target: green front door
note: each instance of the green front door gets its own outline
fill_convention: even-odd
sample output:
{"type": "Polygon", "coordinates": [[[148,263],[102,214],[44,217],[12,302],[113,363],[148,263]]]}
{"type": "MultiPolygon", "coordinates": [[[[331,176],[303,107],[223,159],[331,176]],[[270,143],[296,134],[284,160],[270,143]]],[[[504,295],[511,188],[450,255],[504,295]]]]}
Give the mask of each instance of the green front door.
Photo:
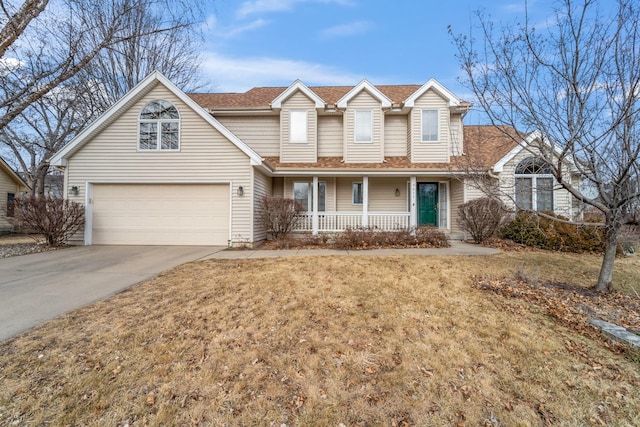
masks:
{"type": "Polygon", "coordinates": [[[417,183],[418,221],[418,226],[431,226],[438,227],[438,183],[417,183]]]}

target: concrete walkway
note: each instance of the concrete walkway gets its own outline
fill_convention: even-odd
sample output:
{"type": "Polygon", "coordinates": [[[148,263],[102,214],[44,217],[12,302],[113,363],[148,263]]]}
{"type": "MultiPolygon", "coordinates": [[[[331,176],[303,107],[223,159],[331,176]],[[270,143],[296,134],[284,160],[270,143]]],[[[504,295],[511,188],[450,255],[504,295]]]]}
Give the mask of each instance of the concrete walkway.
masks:
{"type": "Polygon", "coordinates": [[[451,246],[447,248],[374,249],[368,250],[344,250],[322,249],[304,249],[282,250],[231,250],[221,251],[202,258],[205,259],[246,259],[273,258],[293,256],[325,256],[330,255],[353,256],[378,256],[401,255],[444,256],[462,256],[485,255],[493,255],[501,252],[496,249],[471,244],[459,241],[450,241],[451,246]]]}

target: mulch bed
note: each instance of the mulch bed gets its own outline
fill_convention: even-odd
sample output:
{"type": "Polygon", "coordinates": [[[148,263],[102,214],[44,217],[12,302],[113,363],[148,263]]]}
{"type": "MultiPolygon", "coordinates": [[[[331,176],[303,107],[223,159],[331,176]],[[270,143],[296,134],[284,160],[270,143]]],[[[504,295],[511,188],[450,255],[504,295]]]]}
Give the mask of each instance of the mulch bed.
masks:
{"type": "MultiPolygon", "coordinates": [[[[483,278],[473,277],[472,287],[494,293],[508,299],[520,299],[542,308],[547,314],[565,326],[575,330],[583,335],[601,342],[608,348],[618,351],[625,351],[629,347],[619,342],[610,340],[594,326],[588,323],[588,319],[596,318],[625,327],[633,333],[640,334],[640,297],[613,291],[606,293],[597,292],[593,289],[567,283],[547,282],[527,282],[520,280],[483,278]]],[[[512,311],[519,308],[510,304],[502,304],[505,309],[512,311]]]]}

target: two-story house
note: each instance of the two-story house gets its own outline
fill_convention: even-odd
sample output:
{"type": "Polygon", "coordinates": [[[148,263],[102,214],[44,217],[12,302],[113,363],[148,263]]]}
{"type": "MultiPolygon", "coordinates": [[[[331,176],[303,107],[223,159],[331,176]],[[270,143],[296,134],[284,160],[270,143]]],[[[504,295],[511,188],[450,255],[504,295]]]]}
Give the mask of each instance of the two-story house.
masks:
{"type": "Polygon", "coordinates": [[[466,179],[466,148],[472,146],[475,158],[492,178],[529,187],[516,202],[529,209],[571,211],[571,197],[549,186],[548,178],[517,142],[490,126],[463,126],[463,119],[471,106],[433,79],[422,85],[396,85],[376,86],[365,80],[352,87],[308,87],[298,80],[288,87],[257,87],[244,93],[185,94],[157,71],[146,78],[52,158],[50,163],[65,170],[65,196],[86,205],[84,244],[194,244],[227,245],[251,243],[266,239],[266,231],[258,219],[259,204],[263,196],[276,195],[294,198],[307,209],[297,230],[312,233],[336,232],[361,226],[388,229],[433,226],[445,230],[453,238],[465,237],[457,222],[457,206],[481,195],[466,179]]]}

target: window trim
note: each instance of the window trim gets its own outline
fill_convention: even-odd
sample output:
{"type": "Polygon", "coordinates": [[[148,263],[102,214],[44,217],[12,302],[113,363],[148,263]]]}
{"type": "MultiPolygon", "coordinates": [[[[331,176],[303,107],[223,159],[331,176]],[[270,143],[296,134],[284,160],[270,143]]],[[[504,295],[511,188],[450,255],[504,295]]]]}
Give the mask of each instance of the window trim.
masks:
{"type": "Polygon", "coordinates": [[[440,128],[439,124],[440,120],[440,110],[436,108],[427,108],[421,109],[420,116],[420,141],[424,143],[431,143],[440,141],[440,128]],[[435,112],[435,120],[436,120],[435,124],[436,130],[435,139],[425,139],[425,132],[424,128],[425,124],[425,120],[424,117],[426,112],[435,112]]]}
{"type": "MultiPolygon", "coordinates": [[[[517,171],[523,166],[525,170],[533,165],[536,168],[536,158],[529,157],[520,161],[516,166],[514,170],[514,204],[517,210],[529,210],[535,212],[544,212],[548,210],[538,210],[538,192],[540,188],[538,185],[538,179],[551,179],[550,194],[551,192],[551,208],[550,212],[555,212],[556,206],[555,193],[554,189],[555,183],[555,177],[550,173],[515,173],[517,171]],[[519,179],[530,179],[530,187],[527,187],[531,194],[531,209],[528,209],[519,207],[517,202],[518,196],[518,190],[517,183],[519,179]],[[529,162],[530,165],[525,165],[525,162],[529,162]]],[[[541,161],[537,167],[541,170],[545,168],[544,163],[541,161]]]]}
{"type": "Polygon", "coordinates": [[[138,115],[137,152],[179,152],[181,149],[181,115],[175,104],[169,101],[162,99],[158,99],[147,102],[143,107],[138,115]],[[141,116],[144,110],[151,104],[160,101],[165,102],[171,105],[176,111],[178,115],[178,119],[157,118],[159,119],[143,119],[141,116]],[[171,124],[172,123],[177,124],[177,148],[162,148],[162,124],[171,124]],[[141,131],[143,123],[156,124],[155,136],[155,148],[141,148],[141,131]]]}
{"type": "Polygon", "coordinates": [[[354,143],[359,144],[368,144],[373,143],[373,110],[354,110],[353,129],[354,136],[353,137],[354,143]],[[369,139],[365,140],[358,140],[358,116],[365,113],[368,114],[369,120],[369,139]]]}
{"type": "Polygon", "coordinates": [[[289,142],[295,144],[305,144],[309,142],[308,134],[309,122],[309,115],[307,110],[295,109],[297,110],[289,110],[289,142]],[[294,119],[293,121],[294,112],[296,116],[302,113],[304,114],[304,127],[300,130],[304,130],[304,138],[296,139],[293,138],[293,133],[294,125],[293,127],[294,119]]]}
{"type": "Polygon", "coordinates": [[[351,200],[353,206],[362,206],[363,204],[364,199],[363,194],[363,182],[361,181],[359,182],[352,182],[352,196],[351,200]],[[356,186],[359,186],[360,188],[359,192],[360,200],[358,203],[356,200],[356,186]]]}
{"type": "MultiPolygon", "coordinates": [[[[295,188],[296,184],[307,184],[307,207],[303,210],[306,212],[313,212],[313,182],[307,181],[292,181],[292,198],[296,201],[295,194],[295,188]]],[[[320,211],[320,206],[318,206],[318,212],[326,212],[327,186],[326,181],[318,181],[318,187],[319,191],[318,198],[318,205],[321,205],[320,198],[320,188],[321,184],[324,185],[325,190],[324,193],[324,203],[325,209],[320,211]]]]}

